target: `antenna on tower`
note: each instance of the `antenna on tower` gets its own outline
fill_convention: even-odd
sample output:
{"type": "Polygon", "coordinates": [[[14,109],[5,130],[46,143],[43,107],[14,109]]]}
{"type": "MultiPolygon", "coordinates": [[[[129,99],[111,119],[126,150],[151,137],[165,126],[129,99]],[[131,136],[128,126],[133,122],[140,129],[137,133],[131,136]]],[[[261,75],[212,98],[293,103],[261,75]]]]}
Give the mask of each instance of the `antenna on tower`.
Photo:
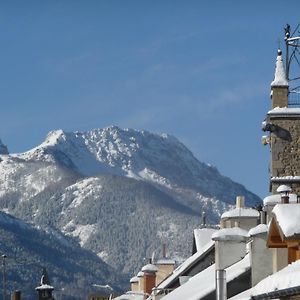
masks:
{"type": "MultiPolygon", "coordinates": [[[[284,36],[286,52],[285,64],[286,72],[286,77],[289,82],[289,94],[300,94],[300,73],[298,68],[300,68],[300,33],[299,29],[300,25],[299,23],[292,32],[291,26],[287,23],[284,29],[285,36],[284,36]],[[298,66],[296,72],[294,66],[298,66]]],[[[297,101],[294,103],[290,101],[289,102],[290,105],[295,105],[300,106],[299,99],[294,99],[297,101]]]]}

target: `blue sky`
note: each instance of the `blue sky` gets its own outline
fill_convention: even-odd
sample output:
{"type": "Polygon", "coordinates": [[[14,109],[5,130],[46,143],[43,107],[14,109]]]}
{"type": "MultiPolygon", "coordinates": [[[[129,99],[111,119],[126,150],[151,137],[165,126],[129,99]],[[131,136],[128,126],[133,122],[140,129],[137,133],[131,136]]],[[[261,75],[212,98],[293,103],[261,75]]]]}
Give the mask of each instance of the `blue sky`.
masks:
{"type": "Polygon", "coordinates": [[[268,180],[269,148],[261,145],[261,123],[270,107],[270,83],[273,79],[278,39],[283,39],[283,28],[287,22],[294,28],[299,22],[300,1],[215,1],[141,1],[30,1],[0,1],[0,76],[1,118],[0,137],[12,152],[23,152],[41,143],[50,130],[83,131],[112,125],[173,134],[189,147],[199,160],[215,165],[221,173],[244,185],[262,197],[268,195],[268,180]]]}

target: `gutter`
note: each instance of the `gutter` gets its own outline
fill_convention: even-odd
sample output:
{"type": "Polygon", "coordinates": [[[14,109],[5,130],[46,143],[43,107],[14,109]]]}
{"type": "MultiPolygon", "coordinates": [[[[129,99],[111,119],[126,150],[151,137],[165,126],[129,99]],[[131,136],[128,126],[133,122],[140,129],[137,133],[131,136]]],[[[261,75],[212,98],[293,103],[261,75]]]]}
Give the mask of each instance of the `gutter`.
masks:
{"type": "Polygon", "coordinates": [[[258,294],[260,295],[251,296],[251,300],[270,299],[277,299],[283,297],[298,295],[300,295],[300,286],[296,286],[294,287],[278,290],[276,290],[268,293],[258,294]]]}

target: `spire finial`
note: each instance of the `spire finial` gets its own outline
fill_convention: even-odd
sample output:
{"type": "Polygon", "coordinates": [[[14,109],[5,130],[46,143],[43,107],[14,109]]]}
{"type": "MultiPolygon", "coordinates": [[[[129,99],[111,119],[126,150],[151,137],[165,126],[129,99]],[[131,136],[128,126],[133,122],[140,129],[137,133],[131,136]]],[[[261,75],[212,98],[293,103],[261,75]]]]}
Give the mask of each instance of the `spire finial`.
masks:
{"type": "Polygon", "coordinates": [[[283,55],[282,54],[282,50],[279,48],[278,47],[277,54],[279,56],[283,55]]]}
{"type": "Polygon", "coordinates": [[[271,84],[272,87],[277,86],[281,86],[285,87],[288,86],[288,81],[286,75],[282,58],[282,52],[280,48],[277,51],[277,57],[276,61],[275,74],[274,79],[271,84]]]}

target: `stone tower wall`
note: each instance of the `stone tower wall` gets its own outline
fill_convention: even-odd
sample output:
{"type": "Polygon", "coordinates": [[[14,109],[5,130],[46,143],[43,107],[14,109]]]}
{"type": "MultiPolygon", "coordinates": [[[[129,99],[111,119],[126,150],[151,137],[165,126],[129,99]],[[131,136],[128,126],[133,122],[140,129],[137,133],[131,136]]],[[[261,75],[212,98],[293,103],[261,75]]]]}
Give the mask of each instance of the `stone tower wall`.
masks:
{"type": "Polygon", "coordinates": [[[281,107],[288,107],[288,88],[286,87],[277,87],[272,89],[272,108],[281,107]]]}
{"type": "Polygon", "coordinates": [[[297,116],[293,115],[293,116],[287,114],[283,116],[269,116],[269,122],[277,127],[276,132],[271,134],[271,177],[275,180],[271,184],[271,192],[276,193],[277,187],[281,184],[286,184],[290,185],[294,193],[300,195],[300,181],[295,180],[295,176],[300,176],[300,114],[297,116]]]}

